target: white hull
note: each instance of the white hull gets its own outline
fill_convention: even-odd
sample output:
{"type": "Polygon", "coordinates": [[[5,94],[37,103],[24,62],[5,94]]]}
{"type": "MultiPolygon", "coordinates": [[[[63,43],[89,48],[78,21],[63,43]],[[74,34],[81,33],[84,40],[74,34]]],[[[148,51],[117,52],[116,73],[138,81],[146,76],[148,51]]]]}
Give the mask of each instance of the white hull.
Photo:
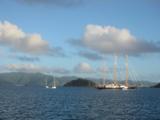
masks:
{"type": "Polygon", "coordinates": [[[56,89],[56,86],[53,86],[50,88],[55,89],[56,89]]]}
{"type": "Polygon", "coordinates": [[[99,89],[121,89],[120,85],[110,84],[104,84],[106,85],[100,85],[96,87],[99,89]]]}
{"type": "Polygon", "coordinates": [[[126,87],[122,88],[122,90],[129,90],[127,89],[129,88],[126,87]]]}
{"type": "Polygon", "coordinates": [[[122,85],[120,86],[122,90],[128,90],[128,86],[124,85],[122,85]]]}
{"type": "Polygon", "coordinates": [[[96,88],[101,89],[117,89],[128,90],[129,88],[128,87],[124,85],[114,84],[108,84],[104,85],[101,85],[96,88]]]}
{"type": "Polygon", "coordinates": [[[120,86],[118,85],[112,84],[109,84],[105,85],[105,88],[112,89],[120,89],[120,86]]]}

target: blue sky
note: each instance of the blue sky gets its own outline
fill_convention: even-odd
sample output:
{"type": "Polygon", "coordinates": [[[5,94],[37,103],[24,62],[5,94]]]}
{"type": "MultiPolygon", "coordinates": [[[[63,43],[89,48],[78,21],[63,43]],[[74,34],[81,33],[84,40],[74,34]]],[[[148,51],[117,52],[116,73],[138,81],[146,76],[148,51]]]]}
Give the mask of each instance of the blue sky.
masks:
{"type": "MultiPolygon", "coordinates": [[[[77,40],[80,44],[86,40],[85,35],[95,29],[95,33],[97,27],[103,30],[115,29],[121,33],[122,29],[126,29],[129,36],[137,41],[144,41],[142,42],[137,42],[136,45],[139,45],[137,52],[133,50],[130,52],[136,54],[136,56],[132,54],[129,57],[129,64],[137,73],[140,79],[155,81],[160,81],[160,67],[159,63],[160,55],[159,56],[160,49],[159,45],[160,39],[159,30],[160,32],[160,4],[159,0],[118,0],[58,0],[13,0],[11,1],[7,0],[0,0],[0,16],[1,26],[5,26],[5,20],[12,26],[13,24],[25,33],[25,37],[19,40],[28,40],[28,37],[34,37],[31,35],[37,34],[41,36],[40,42],[45,41],[48,45],[41,47],[45,47],[45,53],[43,48],[40,54],[36,51],[40,49],[31,49],[35,50],[34,52],[30,51],[30,48],[25,48],[19,47],[26,42],[20,42],[18,47],[17,42],[14,43],[3,41],[8,39],[0,37],[0,51],[1,59],[0,64],[7,71],[19,71],[23,70],[26,71],[30,68],[26,68],[27,65],[34,71],[41,69],[48,71],[51,71],[58,75],[76,75],[84,77],[100,77],[97,70],[105,63],[110,70],[113,65],[113,52],[109,52],[105,49],[103,49],[92,44],[96,40],[88,42],[84,45],[77,45],[72,43],[77,40]],[[49,52],[46,52],[46,47],[49,52]],[[89,27],[90,24],[93,27],[89,27]],[[110,28],[106,27],[110,25],[110,28]],[[88,30],[86,30],[88,25],[88,30]]],[[[104,36],[104,41],[108,39],[108,34],[104,36]]],[[[123,64],[123,60],[122,55],[119,64],[123,64]]],[[[95,36],[100,38],[103,36],[95,36]]],[[[117,38],[113,37],[113,41],[117,38]]],[[[97,44],[101,44],[100,40],[97,44]]],[[[90,36],[88,39],[92,40],[90,36]]],[[[28,43],[26,47],[29,47],[28,43]]]]}

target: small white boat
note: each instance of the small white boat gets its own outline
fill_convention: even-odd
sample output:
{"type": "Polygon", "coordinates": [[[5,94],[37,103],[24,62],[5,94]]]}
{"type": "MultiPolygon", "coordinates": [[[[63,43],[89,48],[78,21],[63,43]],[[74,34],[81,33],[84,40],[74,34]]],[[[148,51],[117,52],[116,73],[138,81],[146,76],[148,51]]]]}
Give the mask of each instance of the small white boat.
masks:
{"type": "Polygon", "coordinates": [[[56,86],[53,86],[50,88],[55,89],[56,89],[56,86]]]}
{"type": "Polygon", "coordinates": [[[53,79],[53,86],[50,88],[55,89],[56,89],[56,84],[54,76],[53,79]]]}
{"type": "Polygon", "coordinates": [[[45,88],[49,88],[48,83],[46,78],[45,83],[45,88]]]}

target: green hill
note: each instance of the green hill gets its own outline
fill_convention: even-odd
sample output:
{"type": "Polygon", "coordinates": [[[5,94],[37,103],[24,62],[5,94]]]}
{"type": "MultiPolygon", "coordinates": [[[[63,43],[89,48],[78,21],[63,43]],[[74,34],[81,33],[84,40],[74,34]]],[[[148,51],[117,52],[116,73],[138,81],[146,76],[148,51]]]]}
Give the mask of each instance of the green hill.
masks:
{"type": "Polygon", "coordinates": [[[160,88],[160,83],[157,84],[151,87],[156,88],[160,88]]]}
{"type": "Polygon", "coordinates": [[[64,86],[69,87],[95,87],[96,85],[97,84],[89,80],[79,78],[75,80],[73,80],[65,84],[64,86]]]}
{"type": "MultiPolygon", "coordinates": [[[[9,73],[0,73],[0,85],[8,85],[25,86],[45,86],[47,80],[47,83],[50,87],[53,83],[53,76],[40,73],[32,73],[16,72],[11,72],[9,73]]],[[[63,76],[61,77],[55,77],[57,87],[58,86],[62,86],[67,82],[71,81],[72,80],[77,78],[73,76],[63,76]]]]}
{"type": "Polygon", "coordinates": [[[12,73],[1,73],[0,76],[0,85],[5,84],[3,83],[8,83],[12,85],[19,85],[26,86],[30,85],[37,86],[43,86],[45,81],[43,80],[48,79],[48,80],[52,78],[51,77],[44,75],[40,73],[26,73],[18,72],[14,72],[12,73]]]}

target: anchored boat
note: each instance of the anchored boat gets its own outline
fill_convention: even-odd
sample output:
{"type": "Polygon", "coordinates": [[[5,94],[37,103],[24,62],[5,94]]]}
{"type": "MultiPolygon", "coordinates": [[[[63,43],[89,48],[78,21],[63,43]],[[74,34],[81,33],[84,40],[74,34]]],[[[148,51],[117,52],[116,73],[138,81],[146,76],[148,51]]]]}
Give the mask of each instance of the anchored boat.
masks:
{"type": "Polygon", "coordinates": [[[45,88],[49,88],[48,83],[46,78],[45,83],[45,88]]]}
{"type": "Polygon", "coordinates": [[[99,89],[122,89],[123,90],[134,89],[137,87],[135,86],[129,86],[128,81],[129,77],[128,68],[128,55],[125,55],[126,63],[125,68],[126,66],[126,77],[125,84],[119,84],[117,80],[117,55],[115,55],[114,68],[114,72],[113,76],[114,80],[113,83],[109,84],[98,85],[96,88],[99,89]]]}
{"type": "Polygon", "coordinates": [[[51,88],[54,89],[56,89],[56,85],[55,78],[53,75],[53,84],[51,88]]]}

